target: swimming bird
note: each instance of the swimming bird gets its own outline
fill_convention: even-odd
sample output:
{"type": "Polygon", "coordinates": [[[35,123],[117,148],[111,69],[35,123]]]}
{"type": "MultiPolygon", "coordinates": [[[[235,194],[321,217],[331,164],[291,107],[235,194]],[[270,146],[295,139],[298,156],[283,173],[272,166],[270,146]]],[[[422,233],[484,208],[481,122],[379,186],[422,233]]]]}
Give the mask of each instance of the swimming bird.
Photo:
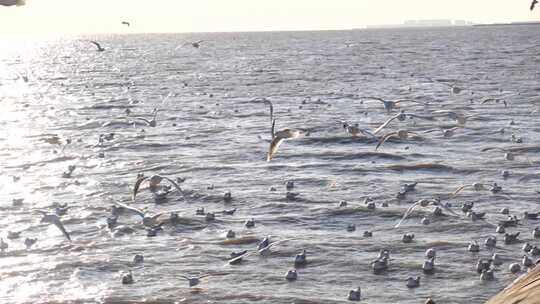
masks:
{"type": "Polygon", "coordinates": [[[306,254],[306,250],[305,249],[300,253],[295,256],[295,260],[294,262],[295,266],[302,266],[306,264],[307,262],[306,254]]]}
{"type": "Polygon", "coordinates": [[[435,259],[434,257],[427,260],[425,260],[422,266],[422,269],[424,273],[429,274],[433,274],[435,270],[435,264],[434,259],[435,259]]]}
{"type": "Polygon", "coordinates": [[[215,276],[227,275],[227,273],[218,273],[214,274],[206,274],[198,276],[190,277],[182,275],[180,276],[188,281],[189,287],[193,287],[198,285],[199,284],[203,281],[203,279],[215,276]]]}
{"type": "Polygon", "coordinates": [[[145,176],[141,175],[139,176],[138,176],[135,184],[133,189],[132,200],[135,201],[136,196],[139,190],[140,186],[144,181],[148,181],[149,185],[149,189],[153,192],[157,191],[157,186],[164,180],[168,181],[170,183],[183,195],[184,195],[183,191],[177,183],[173,180],[167,177],[159,175],[145,176]]]}
{"type": "Polygon", "coordinates": [[[293,281],[297,280],[298,276],[297,271],[295,269],[287,271],[285,278],[288,281],[293,281]]]}
{"type": "Polygon", "coordinates": [[[130,23],[126,21],[122,21],[121,24],[124,25],[128,25],[126,26],[130,27],[130,23]]]}
{"type": "Polygon", "coordinates": [[[105,50],[98,42],[94,41],[88,41],[93,44],[97,47],[97,51],[100,52],[106,51],[105,50]]]}
{"type": "Polygon", "coordinates": [[[398,131],[385,134],[379,141],[375,149],[376,150],[389,139],[392,138],[397,138],[402,140],[406,140],[407,139],[412,135],[418,136],[418,134],[417,133],[405,130],[398,130],[398,131]]]}
{"type": "Polygon", "coordinates": [[[387,100],[377,97],[369,96],[365,96],[367,97],[359,97],[361,98],[371,100],[376,100],[382,102],[385,109],[386,109],[387,113],[389,113],[395,108],[397,108],[398,104],[402,102],[410,102],[417,103],[425,105],[425,103],[410,99],[403,99],[391,101],[392,100],[387,100]]]}
{"type": "Polygon", "coordinates": [[[359,286],[356,290],[350,290],[349,293],[348,300],[351,301],[360,301],[361,297],[361,290],[359,286]]]}
{"type": "Polygon", "coordinates": [[[24,242],[24,243],[26,247],[26,249],[30,249],[30,247],[34,245],[37,241],[37,238],[26,238],[24,242]]]}
{"type": "Polygon", "coordinates": [[[146,215],[146,213],[140,209],[131,206],[118,202],[115,204],[121,207],[126,211],[128,211],[135,214],[136,215],[140,216],[142,219],[142,224],[147,227],[153,228],[159,226],[163,224],[163,222],[159,222],[158,219],[161,215],[172,213],[178,213],[182,211],[167,211],[155,214],[156,215],[146,215]]]}
{"type": "Polygon", "coordinates": [[[489,269],[489,270],[484,269],[481,274],[480,277],[481,280],[484,281],[490,281],[494,280],[494,274],[493,270],[489,269]]]}
{"type": "Polygon", "coordinates": [[[72,242],[71,238],[69,234],[60,220],[60,218],[55,214],[47,214],[46,212],[42,211],[37,211],[43,215],[43,216],[41,220],[41,223],[45,223],[54,224],[59,229],[69,242],[72,242]]]}
{"type": "Polygon", "coordinates": [[[418,275],[416,278],[410,277],[406,280],[406,286],[409,288],[416,288],[420,286],[420,278],[418,275]]]}
{"type": "Polygon", "coordinates": [[[518,263],[513,263],[509,265],[509,269],[511,273],[517,273],[521,271],[521,265],[518,263]]]}
{"type": "Polygon", "coordinates": [[[403,235],[402,240],[403,243],[411,243],[413,240],[415,236],[415,235],[411,233],[407,233],[403,235]]]}
{"type": "Polygon", "coordinates": [[[131,270],[129,270],[128,273],[124,273],[122,276],[122,284],[132,284],[134,281],[133,276],[131,270]]]}
{"type": "Polygon", "coordinates": [[[534,10],[535,6],[538,2],[537,0],[533,0],[531,4],[530,9],[531,11],[534,10]]]}

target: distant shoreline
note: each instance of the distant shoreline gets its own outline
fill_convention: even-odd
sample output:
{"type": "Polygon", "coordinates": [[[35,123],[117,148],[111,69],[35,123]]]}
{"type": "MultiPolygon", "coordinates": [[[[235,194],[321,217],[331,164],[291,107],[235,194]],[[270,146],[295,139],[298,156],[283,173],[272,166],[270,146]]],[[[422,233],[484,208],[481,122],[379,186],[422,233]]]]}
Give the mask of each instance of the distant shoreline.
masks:
{"type": "Polygon", "coordinates": [[[489,26],[524,26],[536,25],[540,26],[540,22],[515,22],[511,23],[502,23],[484,24],[475,24],[472,26],[478,26],[482,27],[489,26]]]}

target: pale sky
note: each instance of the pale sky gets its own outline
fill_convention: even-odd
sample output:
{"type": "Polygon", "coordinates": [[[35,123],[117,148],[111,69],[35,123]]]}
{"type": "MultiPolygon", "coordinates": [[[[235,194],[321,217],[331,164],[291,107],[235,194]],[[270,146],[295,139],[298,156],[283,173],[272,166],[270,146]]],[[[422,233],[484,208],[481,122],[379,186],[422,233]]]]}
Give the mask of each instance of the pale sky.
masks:
{"type": "Polygon", "coordinates": [[[540,7],[531,12],[529,8],[531,0],[324,0],[151,0],[26,0],[26,5],[18,7],[0,7],[0,36],[38,35],[45,34],[102,33],[169,32],[261,31],[286,30],[349,29],[376,24],[397,24],[410,19],[463,19],[479,23],[521,21],[540,21],[540,7]],[[131,21],[131,28],[121,25],[121,21],[131,21]]]}

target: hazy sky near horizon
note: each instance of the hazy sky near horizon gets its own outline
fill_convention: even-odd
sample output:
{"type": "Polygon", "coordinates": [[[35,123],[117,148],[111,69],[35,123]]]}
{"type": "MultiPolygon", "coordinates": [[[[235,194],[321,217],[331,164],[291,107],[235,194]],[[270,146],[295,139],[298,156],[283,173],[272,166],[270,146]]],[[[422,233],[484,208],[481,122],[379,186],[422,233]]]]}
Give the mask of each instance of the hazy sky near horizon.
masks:
{"type": "Polygon", "coordinates": [[[332,0],[195,0],[26,0],[26,5],[18,7],[0,7],[0,35],[96,33],[167,32],[261,31],[284,30],[350,29],[375,24],[397,24],[410,19],[463,19],[479,23],[519,21],[540,21],[540,6],[534,12],[529,10],[530,0],[332,0]],[[129,28],[121,25],[120,21],[129,21],[133,25],[129,28]]]}

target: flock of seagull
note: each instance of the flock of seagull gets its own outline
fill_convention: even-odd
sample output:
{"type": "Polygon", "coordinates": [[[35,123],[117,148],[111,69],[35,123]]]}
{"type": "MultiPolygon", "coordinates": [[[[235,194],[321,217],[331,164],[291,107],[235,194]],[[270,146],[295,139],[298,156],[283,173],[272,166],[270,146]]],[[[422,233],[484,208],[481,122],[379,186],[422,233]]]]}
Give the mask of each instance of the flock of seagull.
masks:
{"type": "MultiPolygon", "coordinates": [[[[417,114],[401,109],[403,104],[409,103],[427,109],[428,103],[410,99],[391,100],[372,96],[359,96],[362,102],[373,101],[381,103],[389,118],[373,129],[360,127],[358,123],[339,121],[345,132],[353,138],[360,138],[374,145],[374,150],[379,151],[387,141],[407,141],[411,139],[420,139],[431,133],[441,132],[444,139],[452,137],[457,131],[465,128],[468,121],[479,117],[452,110],[433,110],[428,114],[417,114]],[[399,128],[382,133],[395,125],[408,120],[423,120],[437,123],[442,118],[453,120],[452,124],[420,132],[399,128]]],[[[431,212],[420,220],[422,225],[429,225],[432,218],[448,216],[476,221],[482,221],[494,227],[496,232],[503,235],[504,243],[508,245],[519,243],[519,233],[507,233],[506,228],[515,227],[525,221],[539,219],[540,212],[525,212],[522,218],[510,214],[508,208],[501,209],[500,213],[509,217],[505,220],[493,224],[485,219],[485,213],[473,211],[474,203],[463,203],[460,207],[462,214],[455,213],[450,203],[443,203],[443,200],[453,198],[468,189],[475,191],[488,191],[510,197],[498,184],[477,183],[461,185],[454,191],[445,196],[419,200],[409,207],[395,226],[397,229],[418,208],[433,207],[431,212]]],[[[111,208],[111,213],[107,218],[107,226],[115,236],[133,231],[130,227],[118,224],[118,217],[123,214],[133,214],[141,218],[141,223],[145,228],[149,237],[156,236],[165,224],[176,224],[181,222],[180,210],[152,214],[124,203],[114,202],[111,208]]],[[[149,189],[157,203],[175,191],[186,199],[190,195],[179,186],[185,180],[156,174],[147,177],[139,173],[134,184],[131,198],[134,203],[138,193],[144,189],[149,189]],[[142,188],[146,182],[148,188],[142,188]]],[[[266,158],[268,162],[273,160],[284,141],[299,139],[310,136],[310,128],[284,128],[276,131],[276,121],[273,102],[267,98],[255,98],[251,102],[268,104],[270,111],[270,132],[271,138],[266,158]]],[[[271,248],[290,239],[274,241],[269,236],[259,242],[256,249],[231,253],[227,265],[237,265],[251,255],[257,254],[267,256],[271,254],[271,248]]],[[[68,212],[69,206],[57,204],[53,213],[38,211],[42,216],[41,223],[56,225],[68,242],[72,242],[71,236],[60,218],[68,212]]],[[[533,268],[537,263],[531,257],[540,255],[540,248],[525,242],[521,249],[526,253],[520,263],[511,263],[508,268],[511,273],[519,273],[524,268],[533,268]]],[[[503,263],[499,254],[495,253],[490,259],[479,259],[475,267],[481,280],[494,280],[494,267],[503,263]]],[[[286,271],[284,278],[290,282],[298,279],[297,266],[309,267],[306,249],[302,249],[294,257],[293,262],[294,268],[286,271]]],[[[382,249],[370,265],[374,274],[384,273],[390,266],[390,250],[382,249]]],[[[435,248],[428,248],[425,253],[425,260],[421,267],[425,274],[435,273],[437,252],[435,248]]],[[[193,276],[180,275],[187,281],[189,287],[195,287],[210,277],[227,275],[224,271],[193,276]]],[[[157,115],[159,110],[154,108],[151,119],[140,117],[131,117],[129,124],[141,124],[148,127],[158,127],[157,115]]],[[[520,152],[494,147],[486,147],[481,152],[496,151],[504,153],[504,159],[511,160],[520,152]]],[[[511,106],[506,98],[487,97],[480,100],[480,104],[494,103],[506,107],[511,106]]],[[[426,78],[434,82],[448,86],[452,94],[460,94],[467,89],[443,81],[426,78]]],[[[417,183],[403,185],[396,197],[401,198],[414,191],[417,183]]],[[[347,299],[351,301],[358,301],[362,300],[361,287],[349,291],[347,299]]],[[[420,277],[411,276],[405,280],[407,288],[416,288],[420,286],[420,277]]],[[[132,271],[122,274],[122,284],[135,284],[132,271]]],[[[205,216],[205,221],[212,222],[216,215],[199,208],[196,214],[205,216]]],[[[495,248],[498,238],[491,236],[485,240],[484,245],[489,248],[495,248]]],[[[4,255],[8,254],[9,244],[0,237],[0,252],[4,255]]],[[[37,238],[25,238],[24,243],[28,251],[37,242],[37,238]]],[[[481,246],[474,240],[466,249],[471,252],[478,252],[481,246]]],[[[8,231],[7,239],[16,241],[20,236],[20,232],[8,231]]],[[[403,243],[413,242],[415,235],[407,232],[402,238],[403,243]]],[[[62,176],[68,179],[77,167],[70,165],[62,176]]],[[[134,264],[144,263],[144,255],[138,254],[133,257],[134,264]]],[[[540,238],[540,227],[534,227],[531,232],[534,239],[540,238]]],[[[102,134],[99,139],[100,143],[113,139],[112,133],[108,135],[102,134]]],[[[106,50],[97,41],[90,41],[100,53],[106,50]]],[[[255,219],[247,219],[244,225],[248,228],[255,227],[255,219]]],[[[14,207],[20,207],[23,203],[23,199],[13,199],[12,203],[14,207]]],[[[376,208],[374,202],[367,198],[365,204],[368,209],[376,208]]],[[[203,40],[185,43],[199,49],[203,40]]],[[[232,195],[229,191],[222,196],[225,202],[231,201],[232,195]]],[[[235,237],[234,230],[228,230],[226,237],[232,241],[235,237]]],[[[233,215],[237,209],[230,209],[219,212],[228,215],[233,215]]],[[[61,144],[60,138],[51,138],[48,142],[52,144],[61,144]]],[[[293,181],[288,181],[286,185],[288,191],[295,188],[293,181]]],[[[113,126],[122,122],[111,121],[102,126],[113,126]]],[[[287,198],[295,199],[295,193],[287,192],[287,198]]],[[[355,225],[348,225],[346,231],[355,231],[355,225]]],[[[372,231],[364,231],[364,237],[372,237],[372,231]]],[[[347,202],[341,201],[338,208],[347,207],[347,202]]],[[[434,304],[435,300],[428,298],[425,304],[434,304]]],[[[71,143],[71,139],[65,139],[64,148],[71,143]]],[[[512,140],[519,143],[521,139],[513,135],[512,140]]],[[[538,1],[534,0],[531,6],[531,11],[538,1]]],[[[130,23],[125,21],[121,23],[129,27],[130,23]]],[[[13,176],[14,183],[19,178],[13,176]]],[[[128,108],[126,115],[131,115],[128,108]]],[[[504,128],[499,133],[504,134],[504,128]]]]}
{"type": "MultiPolygon", "coordinates": [[[[414,119],[436,122],[441,118],[448,118],[455,123],[425,131],[424,135],[441,130],[444,138],[452,137],[456,130],[466,128],[467,119],[475,116],[467,115],[458,111],[444,110],[432,110],[429,115],[409,113],[399,107],[405,103],[412,103],[427,108],[429,104],[409,99],[391,100],[370,96],[360,98],[363,102],[373,100],[381,103],[389,118],[374,129],[362,128],[356,123],[339,121],[346,133],[353,138],[365,140],[374,144],[374,150],[378,150],[389,140],[405,141],[411,138],[425,136],[413,131],[404,129],[391,130],[383,135],[383,131],[398,123],[414,119]]],[[[454,198],[465,190],[484,191],[506,195],[501,186],[495,184],[474,183],[461,186],[451,193],[445,196],[419,200],[409,207],[395,226],[396,229],[419,207],[434,207],[430,215],[426,215],[420,222],[424,225],[429,225],[433,217],[451,216],[464,219],[469,218],[475,221],[483,221],[495,228],[497,233],[504,234],[504,243],[511,244],[518,242],[519,233],[506,233],[505,228],[517,226],[522,220],[533,220],[538,218],[540,212],[526,212],[521,219],[514,215],[510,216],[507,207],[500,212],[509,218],[496,224],[491,223],[484,219],[485,213],[475,212],[472,203],[464,203],[461,207],[462,215],[457,214],[449,203],[442,203],[443,199],[454,198]]],[[[133,232],[132,228],[118,224],[118,217],[122,214],[132,214],[140,217],[149,237],[156,236],[165,224],[178,224],[181,220],[180,214],[183,210],[165,212],[153,214],[121,202],[114,202],[111,208],[111,214],[107,219],[107,226],[114,236],[133,232]]],[[[134,184],[131,198],[134,203],[139,192],[147,188],[153,195],[155,201],[159,202],[175,191],[185,199],[190,195],[179,186],[185,180],[181,178],[175,179],[157,174],[148,176],[139,173],[134,184]]],[[[270,111],[270,130],[271,140],[266,160],[271,162],[283,141],[301,138],[310,134],[310,129],[295,129],[285,128],[275,132],[276,121],[273,102],[267,98],[255,98],[251,102],[268,104],[270,111]]],[[[269,255],[273,246],[289,240],[270,241],[270,236],[260,241],[256,249],[231,253],[228,265],[240,264],[242,260],[254,254],[269,255]]],[[[54,213],[39,211],[42,216],[41,222],[56,225],[68,242],[73,242],[70,234],[61,221],[61,216],[67,213],[69,206],[56,204],[54,213]]],[[[480,259],[476,267],[481,280],[492,280],[494,276],[493,267],[501,264],[500,257],[496,252],[490,260],[480,259]]],[[[383,249],[371,264],[374,274],[384,273],[389,268],[390,254],[389,249],[383,249]]],[[[426,258],[422,267],[424,273],[429,274],[435,272],[436,248],[428,248],[425,254],[426,258]]],[[[189,288],[197,286],[205,279],[215,276],[227,275],[227,273],[218,272],[196,276],[180,276],[188,281],[189,288]]],[[[152,113],[153,118],[133,117],[129,124],[137,124],[140,120],[144,126],[158,127],[157,108],[152,113]]],[[[521,264],[513,263],[508,267],[511,273],[519,273],[522,267],[533,267],[536,263],[525,255],[521,264]]],[[[309,265],[306,250],[302,250],[294,258],[294,267],[309,265]]],[[[399,199],[414,191],[417,183],[405,184],[396,196],[399,199]]],[[[57,137],[46,139],[49,144],[64,145],[62,150],[71,143],[71,139],[63,140],[57,137]]],[[[503,107],[511,106],[506,99],[488,97],[481,100],[481,105],[494,100],[503,107]]],[[[540,248],[527,243],[523,250],[533,256],[540,255],[540,248]]],[[[407,288],[415,288],[420,286],[420,277],[409,277],[406,281],[407,288]]],[[[352,301],[358,301],[362,298],[360,287],[349,292],[348,299],[352,301]]],[[[197,215],[205,215],[205,221],[210,222],[215,219],[215,213],[206,212],[202,208],[197,210],[197,215]]],[[[122,275],[122,284],[133,284],[134,280],[132,272],[128,271],[122,275]]],[[[285,279],[289,281],[297,280],[298,276],[295,268],[285,273],[285,279]]],[[[489,147],[482,151],[500,150],[505,153],[505,159],[513,159],[512,152],[495,147],[489,147]]],[[[114,133],[100,135],[99,144],[114,138],[114,133]]],[[[467,249],[471,252],[479,252],[479,245],[476,241],[470,243],[467,249]]],[[[402,236],[402,242],[409,243],[414,240],[414,234],[407,233],[402,236]]],[[[496,237],[489,237],[485,242],[486,247],[496,247],[496,237]]],[[[62,176],[68,179],[77,168],[72,164],[62,176]]],[[[5,254],[10,245],[0,238],[0,251],[5,254]]],[[[37,239],[26,238],[24,242],[28,250],[36,243],[37,239]]],[[[20,232],[9,231],[8,239],[13,240],[19,238],[20,232]]],[[[138,253],[132,261],[136,264],[143,263],[144,257],[138,253]]],[[[366,209],[375,209],[375,203],[369,199],[365,200],[366,209]]],[[[533,238],[540,238],[540,226],[533,229],[533,238]]],[[[458,94],[464,90],[450,84],[451,92],[458,94]]],[[[226,202],[231,201],[233,195],[227,191],[222,198],[226,202]]],[[[237,209],[221,210],[222,214],[233,215],[237,209]]],[[[245,222],[245,227],[250,228],[255,225],[255,221],[250,219],[245,222]]],[[[235,231],[229,230],[226,237],[232,241],[235,237],[235,231]]],[[[288,191],[295,187],[293,181],[288,181],[286,187],[288,191]]],[[[23,199],[13,199],[13,206],[20,206],[23,199]]],[[[293,200],[297,194],[293,192],[287,192],[287,198],[293,200]]],[[[355,225],[348,225],[346,231],[355,231],[355,225]]],[[[372,231],[364,231],[364,237],[372,237],[372,231]]],[[[343,201],[339,203],[339,208],[346,207],[347,203],[343,201]]],[[[119,122],[104,123],[103,126],[112,126],[119,122]]],[[[425,303],[436,303],[430,297],[425,303]]],[[[126,115],[132,114],[128,109],[126,115]]],[[[389,206],[384,202],[383,207],[389,206]]]]}

